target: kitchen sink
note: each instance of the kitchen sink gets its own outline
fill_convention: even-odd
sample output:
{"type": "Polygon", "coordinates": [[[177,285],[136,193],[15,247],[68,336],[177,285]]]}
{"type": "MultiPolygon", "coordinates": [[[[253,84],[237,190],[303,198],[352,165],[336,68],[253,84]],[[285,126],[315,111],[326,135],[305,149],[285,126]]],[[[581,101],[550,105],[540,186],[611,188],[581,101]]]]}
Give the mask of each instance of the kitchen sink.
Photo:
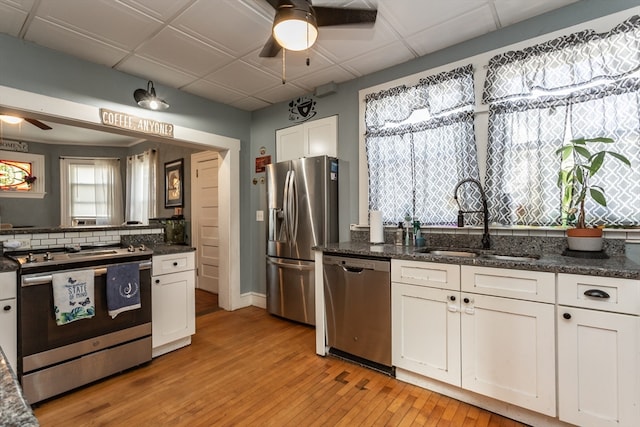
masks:
{"type": "Polygon", "coordinates": [[[536,256],[518,256],[506,255],[488,254],[484,254],[479,257],[482,259],[496,260],[503,261],[527,262],[537,261],[540,258],[536,256]]]}
{"type": "Polygon", "coordinates": [[[479,256],[478,252],[470,250],[457,250],[453,249],[449,250],[431,249],[421,249],[414,252],[416,252],[439,256],[464,257],[469,257],[473,258],[479,256]]]}

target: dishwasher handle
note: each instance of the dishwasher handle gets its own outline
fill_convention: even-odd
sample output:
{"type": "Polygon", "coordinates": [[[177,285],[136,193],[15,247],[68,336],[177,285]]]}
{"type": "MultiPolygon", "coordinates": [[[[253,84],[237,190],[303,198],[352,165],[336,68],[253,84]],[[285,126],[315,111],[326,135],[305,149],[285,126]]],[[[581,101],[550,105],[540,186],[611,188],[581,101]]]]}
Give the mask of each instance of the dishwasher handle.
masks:
{"type": "MultiPolygon", "coordinates": [[[[354,273],[358,274],[362,273],[365,269],[366,268],[358,267],[353,267],[345,265],[343,265],[341,266],[344,271],[350,273],[354,273]]],[[[367,270],[371,270],[373,269],[369,269],[367,270]]]]}

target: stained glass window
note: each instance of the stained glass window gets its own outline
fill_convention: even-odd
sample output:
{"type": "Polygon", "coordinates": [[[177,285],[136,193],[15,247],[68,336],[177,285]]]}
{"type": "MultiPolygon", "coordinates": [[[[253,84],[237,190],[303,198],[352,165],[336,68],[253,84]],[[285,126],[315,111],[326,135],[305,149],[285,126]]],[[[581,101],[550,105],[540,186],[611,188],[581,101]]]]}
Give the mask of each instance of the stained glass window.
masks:
{"type": "Polygon", "coordinates": [[[27,191],[31,191],[31,185],[35,179],[32,174],[32,163],[7,160],[0,160],[0,190],[27,191]]]}

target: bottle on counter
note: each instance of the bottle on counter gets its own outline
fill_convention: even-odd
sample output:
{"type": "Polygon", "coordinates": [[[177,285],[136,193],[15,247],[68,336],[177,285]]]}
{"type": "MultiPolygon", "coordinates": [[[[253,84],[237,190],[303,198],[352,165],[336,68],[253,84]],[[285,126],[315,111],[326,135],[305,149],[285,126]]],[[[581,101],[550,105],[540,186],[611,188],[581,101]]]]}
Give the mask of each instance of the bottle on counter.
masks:
{"type": "Polygon", "coordinates": [[[405,233],[404,244],[407,246],[411,245],[413,242],[412,227],[412,223],[411,218],[408,213],[405,217],[404,222],[405,233]]]}
{"type": "Polygon", "coordinates": [[[399,221],[398,226],[398,227],[395,232],[394,239],[394,243],[399,246],[403,245],[403,240],[404,236],[403,229],[403,223],[399,221]]]}

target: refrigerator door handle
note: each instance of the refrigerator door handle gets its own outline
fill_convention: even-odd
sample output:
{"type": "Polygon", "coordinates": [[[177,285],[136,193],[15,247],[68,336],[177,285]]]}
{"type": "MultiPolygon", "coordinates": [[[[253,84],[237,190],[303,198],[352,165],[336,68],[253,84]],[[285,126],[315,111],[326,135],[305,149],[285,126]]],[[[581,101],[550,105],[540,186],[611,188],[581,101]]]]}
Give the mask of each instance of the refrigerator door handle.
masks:
{"type": "Polygon", "coordinates": [[[289,192],[291,171],[287,171],[285,179],[283,197],[283,218],[282,229],[284,232],[284,241],[290,241],[290,235],[289,230],[290,226],[289,223],[290,211],[289,213],[290,207],[289,199],[290,197],[289,192]]]}
{"type": "Polygon", "coordinates": [[[289,219],[290,221],[290,228],[291,232],[290,234],[292,242],[296,242],[297,238],[298,222],[298,199],[297,190],[295,182],[295,172],[291,170],[290,187],[290,191],[289,196],[291,204],[290,215],[289,219]]]}

